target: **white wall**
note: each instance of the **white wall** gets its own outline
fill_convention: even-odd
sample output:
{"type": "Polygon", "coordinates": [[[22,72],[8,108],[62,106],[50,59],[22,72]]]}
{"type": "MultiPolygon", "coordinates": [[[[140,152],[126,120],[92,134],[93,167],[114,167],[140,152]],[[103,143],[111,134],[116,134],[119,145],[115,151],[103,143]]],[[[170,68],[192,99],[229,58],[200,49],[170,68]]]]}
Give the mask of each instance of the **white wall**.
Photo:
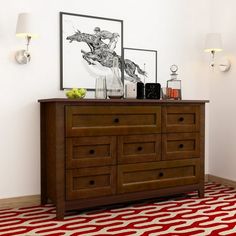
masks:
{"type": "MultiPolygon", "coordinates": [[[[43,0],[39,1],[23,0],[17,0],[5,1],[1,0],[0,17],[0,106],[1,110],[0,135],[0,198],[28,195],[40,193],[40,145],[39,122],[39,105],[36,100],[43,98],[64,97],[64,93],[59,90],[59,11],[121,19],[124,19],[124,46],[129,47],[153,49],[158,50],[158,81],[165,85],[170,73],[169,66],[174,63],[179,66],[179,76],[182,80],[183,92],[183,99],[209,99],[209,82],[208,59],[202,50],[205,35],[209,30],[210,19],[208,14],[210,9],[209,0],[147,0],[143,1],[131,0],[122,0],[118,1],[110,0],[89,1],[75,0],[43,0]],[[15,63],[14,58],[14,52],[23,47],[24,41],[15,37],[15,29],[18,12],[30,11],[39,19],[40,25],[39,32],[40,38],[32,41],[31,47],[32,57],[30,64],[22,66],[15,63]]],[[[231,81],[233,78],[224,79],[224,89],[227,89],[225,81],[231,81]]],[[[208,157],[208,143],[207,141],[206,152],[208,157]]]]}
{"type": "Polygon", "coordinates": [[[219,32],[222,34],[222,38],[224,51],[216,55],[216,59],[222,56],[227,56],[231,59],[232,66],[229,72],[223,73],[218,71],[217,68],[211,73],[210,88],[210,119],[210,134],[209,138],[210,142],[210,153],[209,172],[214,175],[233,180],[236,180],[236,105],[236,100],[235,96],[236,92],[236,81],[235,77],[236,69],[235,65],[236,57],[235,59],[236,51],[236,30],[235,32],[236,25],[235,16],[236,2],[233,0],[227,0],[223,1],[219,0],[212,0],[211,4],[213,15],[211,25],[213,32],[219,32]]]}

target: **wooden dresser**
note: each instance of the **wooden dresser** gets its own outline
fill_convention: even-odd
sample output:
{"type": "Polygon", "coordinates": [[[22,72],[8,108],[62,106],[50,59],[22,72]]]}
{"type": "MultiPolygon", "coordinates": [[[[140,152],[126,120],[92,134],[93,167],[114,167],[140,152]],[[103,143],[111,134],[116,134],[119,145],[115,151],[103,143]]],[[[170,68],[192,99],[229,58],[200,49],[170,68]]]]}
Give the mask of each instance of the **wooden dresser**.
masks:
{"type": "Polygon", "coordinates": [[[187,100],[177,101],[155,100],[105,100],[85,99],[81,100],[59,99],[39,99],[41,111],[41,203],[46,204],[49,199],[56,205],[57,219],[63,219],[66,210],[79,209],[86,209],[91,207],[143,199],[153,198],[197,190],[200,197],[204,197],[204,145],[205,101],[191,101],[187,100]]]}

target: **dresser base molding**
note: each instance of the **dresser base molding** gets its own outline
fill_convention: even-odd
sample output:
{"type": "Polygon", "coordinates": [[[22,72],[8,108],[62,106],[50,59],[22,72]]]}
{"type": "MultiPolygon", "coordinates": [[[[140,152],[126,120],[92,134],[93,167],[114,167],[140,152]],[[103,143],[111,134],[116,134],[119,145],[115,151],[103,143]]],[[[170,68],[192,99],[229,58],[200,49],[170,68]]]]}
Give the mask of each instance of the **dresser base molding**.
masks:
{"type": "MultiPolygon", "coordinates": [[[[66,210],[70,210],[77,209],[79,210],[86,209],[99,206],[105,206],[109,205],[127,203],[137,201],[146,201],[151,199],[160,198],[170,197],[173,196],[173,199],[176,195],[181,196],[183,196],[188,193],[193,191],[197,191],[203,187],[198,184],[195,185],[181,186],[174,188],[169,188],[156,190],[140,192],[118,195],[96,198],[96,201],[93,200],[95,199],[89,198],[82,200],[67,201],[65,205],[66,210]],[[84,207],[86,204],[86,208],[84,207]]],[[[199,195],[198,191],[197,194],[199,195]]]]}
{"type": "Polygon", "coordinates": [[[32,195],[28,196],[24,196],[11,198],[0,199],[0,209],[13,208],[28,207],[38,205],[40,205],[40,195],[32,195]]]}

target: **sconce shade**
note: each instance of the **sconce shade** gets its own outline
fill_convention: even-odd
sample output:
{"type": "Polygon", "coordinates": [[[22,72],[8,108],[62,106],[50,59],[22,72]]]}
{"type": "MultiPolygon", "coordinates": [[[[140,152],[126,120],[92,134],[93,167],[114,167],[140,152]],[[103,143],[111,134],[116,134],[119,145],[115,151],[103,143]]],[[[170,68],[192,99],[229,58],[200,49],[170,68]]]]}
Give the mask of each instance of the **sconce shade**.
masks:
{"type": "Polygon", "coordinates": [[[34,22],[32,18],[31,14],[27,13],[20,13],[18,16],[16,31],[16,36],[19,37],[27,37],[36,38],[38,35],[35,33],[34,22]]]}
{"type": "Polygon", "coordinates": [[[219,52],[223,50],[222,47],[221,35],[217,33],[209,33],[211,34],[207,34],[206,37],[205,47],[204,51],[206,52],[210,52],[214,51],[215,52],[219,52]]]}

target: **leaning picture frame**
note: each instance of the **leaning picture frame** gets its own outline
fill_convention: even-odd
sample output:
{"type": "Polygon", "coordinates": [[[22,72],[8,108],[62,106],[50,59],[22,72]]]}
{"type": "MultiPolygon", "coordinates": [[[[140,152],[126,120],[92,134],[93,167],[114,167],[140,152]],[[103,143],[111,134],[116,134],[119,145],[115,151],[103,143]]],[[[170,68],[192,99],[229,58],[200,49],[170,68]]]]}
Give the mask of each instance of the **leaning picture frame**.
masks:
{"type": "Polygon", "coordinates": [[[86,15],[64,12],[60,12],[60,88],[62,90],[72,88],[84,88],[90,91],[94,91],[96,78],[100,76],[109,76],[112,72],[113,59],[116,55],[119,59],[120,70],[122,81],[124,72],[123,67],[123,21],[118,19],[113,19],[102,17],[86,15]]]}
{"type": "Polygon", "coordinates": [[[124,65],[128,64],[127,63],[127,61],[131,61],[135,63],[136,67],[136,68],[135,72],[138,79],[134,80],[132,79],[133,75],[130,76],[127,70],[126,69],[126,65],[124,71],[124,75],[125,81],[137,82],[137,80],[140,81],[140,80],[145,83],[157,83],[157,52],[158,51],[149,49],[133,48],[125,47],[123,48],[124,54],[124,65]]]}

